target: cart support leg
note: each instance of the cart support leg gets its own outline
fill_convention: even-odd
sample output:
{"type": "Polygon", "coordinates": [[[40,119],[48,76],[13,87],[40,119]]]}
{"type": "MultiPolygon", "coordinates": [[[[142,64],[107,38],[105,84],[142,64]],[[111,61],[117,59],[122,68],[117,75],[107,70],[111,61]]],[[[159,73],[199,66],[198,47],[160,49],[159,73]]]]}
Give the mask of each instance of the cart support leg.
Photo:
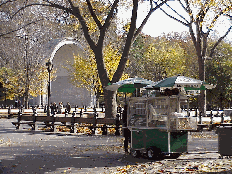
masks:
{"type": "Polygon", "coordinates": [[[124,138],[125,136],[124,143],[124,147],[125,153],[128,153],[128,145],[130,133],[129,129],[125,128],[124,131],[124,138]]]}
{"type": "Polygon", "coordinates": [[[124,147],[125,153],[128,153],[128,138],[126,136],[124,142],[124,147]]]}
{"type": "Polygon", "coordinates": [[[170,137],[171,139],[170,134],[172,133],[168,132],[168,153],[170,154],[171,153],[170,146],[170,137]]]}

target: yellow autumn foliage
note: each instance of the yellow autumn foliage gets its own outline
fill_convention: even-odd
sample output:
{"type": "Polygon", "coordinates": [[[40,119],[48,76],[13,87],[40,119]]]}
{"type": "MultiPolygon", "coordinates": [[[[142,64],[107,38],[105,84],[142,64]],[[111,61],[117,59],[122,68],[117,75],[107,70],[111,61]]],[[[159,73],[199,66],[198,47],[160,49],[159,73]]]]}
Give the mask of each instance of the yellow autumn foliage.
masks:
{"type": "Polygon", "coordinates": [[[192,13],[188,15],[192,16],[194,21],[196,22],[198,18],[199,19],[200,19],[199,23],[200,27],[206,26],[208,29],[212,29],[215,25],[215,24],[218,20],[219,17],[224,15],[226,14],[230,14],[232,10],[232,4],[231,0],[211,0],[207,1],[203,0],[191,0],[189,1],[190,7],[193,6],[193,8],[192,8],[195,13],[195,17],[192,13]]]}
{"type": "MultiPolygon", "coordinates": [[[[89,33],[92,34],[96,34],[96,33],[98,30],[97,24],[96,24],[87,7],[87,3],[83,1],[79,0],[76,0],[74,4],[78,4],[80,7],[80,12],[84,18],[86,22],[88,29],[89,33]]],[[[103,26],[104,22],[104,18],[107,13],[107,12],[109,8],[107,4],[105,3],[104,2],[91,0],[90,2],[98,19],[103,26]]],[[[79,30],[80,30],[81,26],[78,21],[78,18],[71,26],[71,27],[74,31],[79,30]]],[[[73,15],[70,16],[71,19],[75,19],[76,17],[73,15]]]]}
{"type": "MultiPolygon", "coordinates": [[[[99,91],[103,91],[99,77],[98,78],[97,66],[94,55],[92,51],[89,51],[89,57],[85,58],[79,55],[74,55],[74,64],[70,66],[73,68],[69,69],[68,70],[69,74],[74,85],[78,87],[83,87],[90,91],[91,91],[93,88],[95,92],[99,91]]],[[[121,56],[118,50],[113,47],[111,43],[105,47],[105,48],[103,52],[104,56],[104,63],[110,80],[112,80],[114,74],[117,69],[121,56]]],[[[123,74],[122,79],[121,77],[122,80],[130,77],[129,76],[128,74],[123,74]]]]}
{"type": "MultiPolygon", "coordinates": [[[[16,69],[8,68],[4,67],[0,69],[0,83],[2,83],[4,88],[6,88],[6,99],[8,99],[12,100],[16,98],[21,97],[24,95],[28,87],[29,96],[31,96],[35,97],[39,95],[45,94],[47,89],[43,87],[47,86],[48,78],[48,74],[47,70],[45,66],[34,66],[36,67],[27,70],[26,68],[24,69],[16,69]],[[28,77],[27,75],[28,72],[28,77]]],[[[51,73],[51,80],[55,79],[55,77],[56,69],[53,69],[51,73]]]]}
{"type": "Polygon", "coordinates": [[[154,79],[154,73],[158,74],[162,76],[163,73],[166,73],[166,76],[173,76],[178,74],[182,74],[186,69],[184,55],[185,57],[185,51],[176,43],[170,43],[167,41],[161,41],[163,42],[149,44],[149,45],[144,54],[146,70],[143,75],[149,79],[154,79]]]}

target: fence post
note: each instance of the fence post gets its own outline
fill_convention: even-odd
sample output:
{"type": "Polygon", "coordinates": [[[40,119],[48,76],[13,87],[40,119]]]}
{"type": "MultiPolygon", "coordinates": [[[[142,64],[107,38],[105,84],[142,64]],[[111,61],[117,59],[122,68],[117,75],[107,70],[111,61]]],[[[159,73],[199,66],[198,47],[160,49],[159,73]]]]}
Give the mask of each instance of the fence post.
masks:
{"type": "Polygon", "coordinates": [[[197,123],[202,124],[202,112],[200,110],[199,115],[199,122],[197,123]]]}
{"type": "Polygon", "coordinates": [[[75,106],[75,111],[77,114],[77,110],[78,106],[76,104],[75,106]]]}
{"type": "Polygon", "coordinates": [[[118,112],[121,119],[122,112],[122,108],[123,107],[119,106],[117,108],[117,114],[118,112]]]}
{"type": "Polygon", "coordinates": [[[198,113],[197,115],[197,107],[195,110],[195,115],[197,118],[198,113]]]}
{"type": "Polygon", "coordinates": [[[68,112],[66,108],[65,110],[65,117],[69,116],[68,115],[68,112]]]}
{"type": "Polygon", "coordinates": [[[97,117],[98,115],[95,107],[93,108],[94,112],[93,124],[92,129],[92,135],[96,134],[95,133],[97,121],[97,117]]]}
{"type": "Polygon", "coordinates": [[[124,142],[124,149],[125,153],[128,153],[128,150],[129,140],[131,136],[130,130],[127,128],[127,103],[126,105],[125,103],[122,117],[123,125],[123,136],[125,137],[124,142]]]}
{"type": "Polygon", "coordinates": [[[211,109],[210,116],[210,130],[214,129],[213,128],[213,114],[211,109]]]}
{"type": "Polygon", "coordinates": [[[16,129],[19,129],[20,125],[21,118],[22,116],[22,112],[20,110],[18,113],[18,119],[17,117],[18,123],[16,127],[16,129]]]}
{"type": "Polygon", "coordinates": [[[70,133],[74,133],[74,126],[76,113],[77,112],[73,111],[71,121],[70,133]]]}
{"type": "Polygon", "coordinates": [[[33,107],[33,116],[32,114],[33,119],[32,117],[33,122],[32,126],[31,126],[33,131],[34,129],[35,131],[35,125],[37,113],[36,109],[33,107]]]}
{"type": "Polygon", "coordinates": [[[56,112],[53,112],[52,116],[52,120],[51,131],[54,132],[55,130],[55,122],[56,112]]]}
{"type": "Polygon", "coordinates": [[[224,122],[224,113],[221,113],[221,124],[225,123],[224,122]]]}
{"type": "Polygon", "coordinates": [[[107,135],[107,127],[105,123],[102,128],[101,126],[102,134],[103,135],[107,135]]]}
{"type": "Polygon", "coordinates": [[[11,118],[12,114],[11,110],[11,106],[9,106],[8,109],[8,118],[11,118]]]}
{"type": "Polygon", "coordinates": [[[81,107],[80,113],[80,117],[81,119],[83,112],[81,107]]]}

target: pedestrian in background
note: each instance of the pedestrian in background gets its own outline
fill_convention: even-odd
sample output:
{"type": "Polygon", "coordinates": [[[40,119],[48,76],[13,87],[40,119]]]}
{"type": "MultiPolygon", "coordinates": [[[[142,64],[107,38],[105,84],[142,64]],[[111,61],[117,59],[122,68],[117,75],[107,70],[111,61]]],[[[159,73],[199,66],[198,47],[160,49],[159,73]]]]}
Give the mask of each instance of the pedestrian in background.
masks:
{"type": "Polygon", "coordinates": [[[57,106],[55,102],[51,105],[51,112],[52,114],[57,113],[57,106]]]}
{"type": "Polygon", "coordinates": [[[66,108],[68,113],[70,113],[71,109],[71,106],[69,102],[67,102],[66,108]]]}
{"type": "Polygon", "coordinates": [[[62,114],[63,104],[62,102],[59,102],[58,109],[58,114],[62,114]]]}

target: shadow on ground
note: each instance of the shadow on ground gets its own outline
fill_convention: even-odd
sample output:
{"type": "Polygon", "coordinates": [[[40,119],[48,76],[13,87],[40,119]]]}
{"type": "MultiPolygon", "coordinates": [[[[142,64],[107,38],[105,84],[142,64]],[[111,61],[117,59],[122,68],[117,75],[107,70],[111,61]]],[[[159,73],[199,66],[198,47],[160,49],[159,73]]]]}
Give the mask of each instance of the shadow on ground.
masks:
{"type": "MultiPolygon", "coordinates": [[[[76,173],[77,171],[85,168],[114,167],[118,167],[128,165],[135,165],[135,164],[148,162],[153,160],[141,158],[134,158],[129,155],[120,154],[100,153],[98,154],[86,153],[78,155],[56,155],[55,152],[50,152],[50,154],[47,152],[42,153],[37,150],[32,150],[28,152],[33,154],[26,154],[25,149],[21,152],[17,150],[17,154],[22,153],[22,154],[14,156],[9,156],[9,153],[6,151],[8,154],[6,159],[1,160],[0,165],[0,173],[41,173],[57,171],[57,169],[70,168],[75,168],[76,173]]],[[[19,147],[15,147],[10,149],[11,151],[19,147]]],[[[66,149],[61,149],[64,150],[66,149]]]]}

